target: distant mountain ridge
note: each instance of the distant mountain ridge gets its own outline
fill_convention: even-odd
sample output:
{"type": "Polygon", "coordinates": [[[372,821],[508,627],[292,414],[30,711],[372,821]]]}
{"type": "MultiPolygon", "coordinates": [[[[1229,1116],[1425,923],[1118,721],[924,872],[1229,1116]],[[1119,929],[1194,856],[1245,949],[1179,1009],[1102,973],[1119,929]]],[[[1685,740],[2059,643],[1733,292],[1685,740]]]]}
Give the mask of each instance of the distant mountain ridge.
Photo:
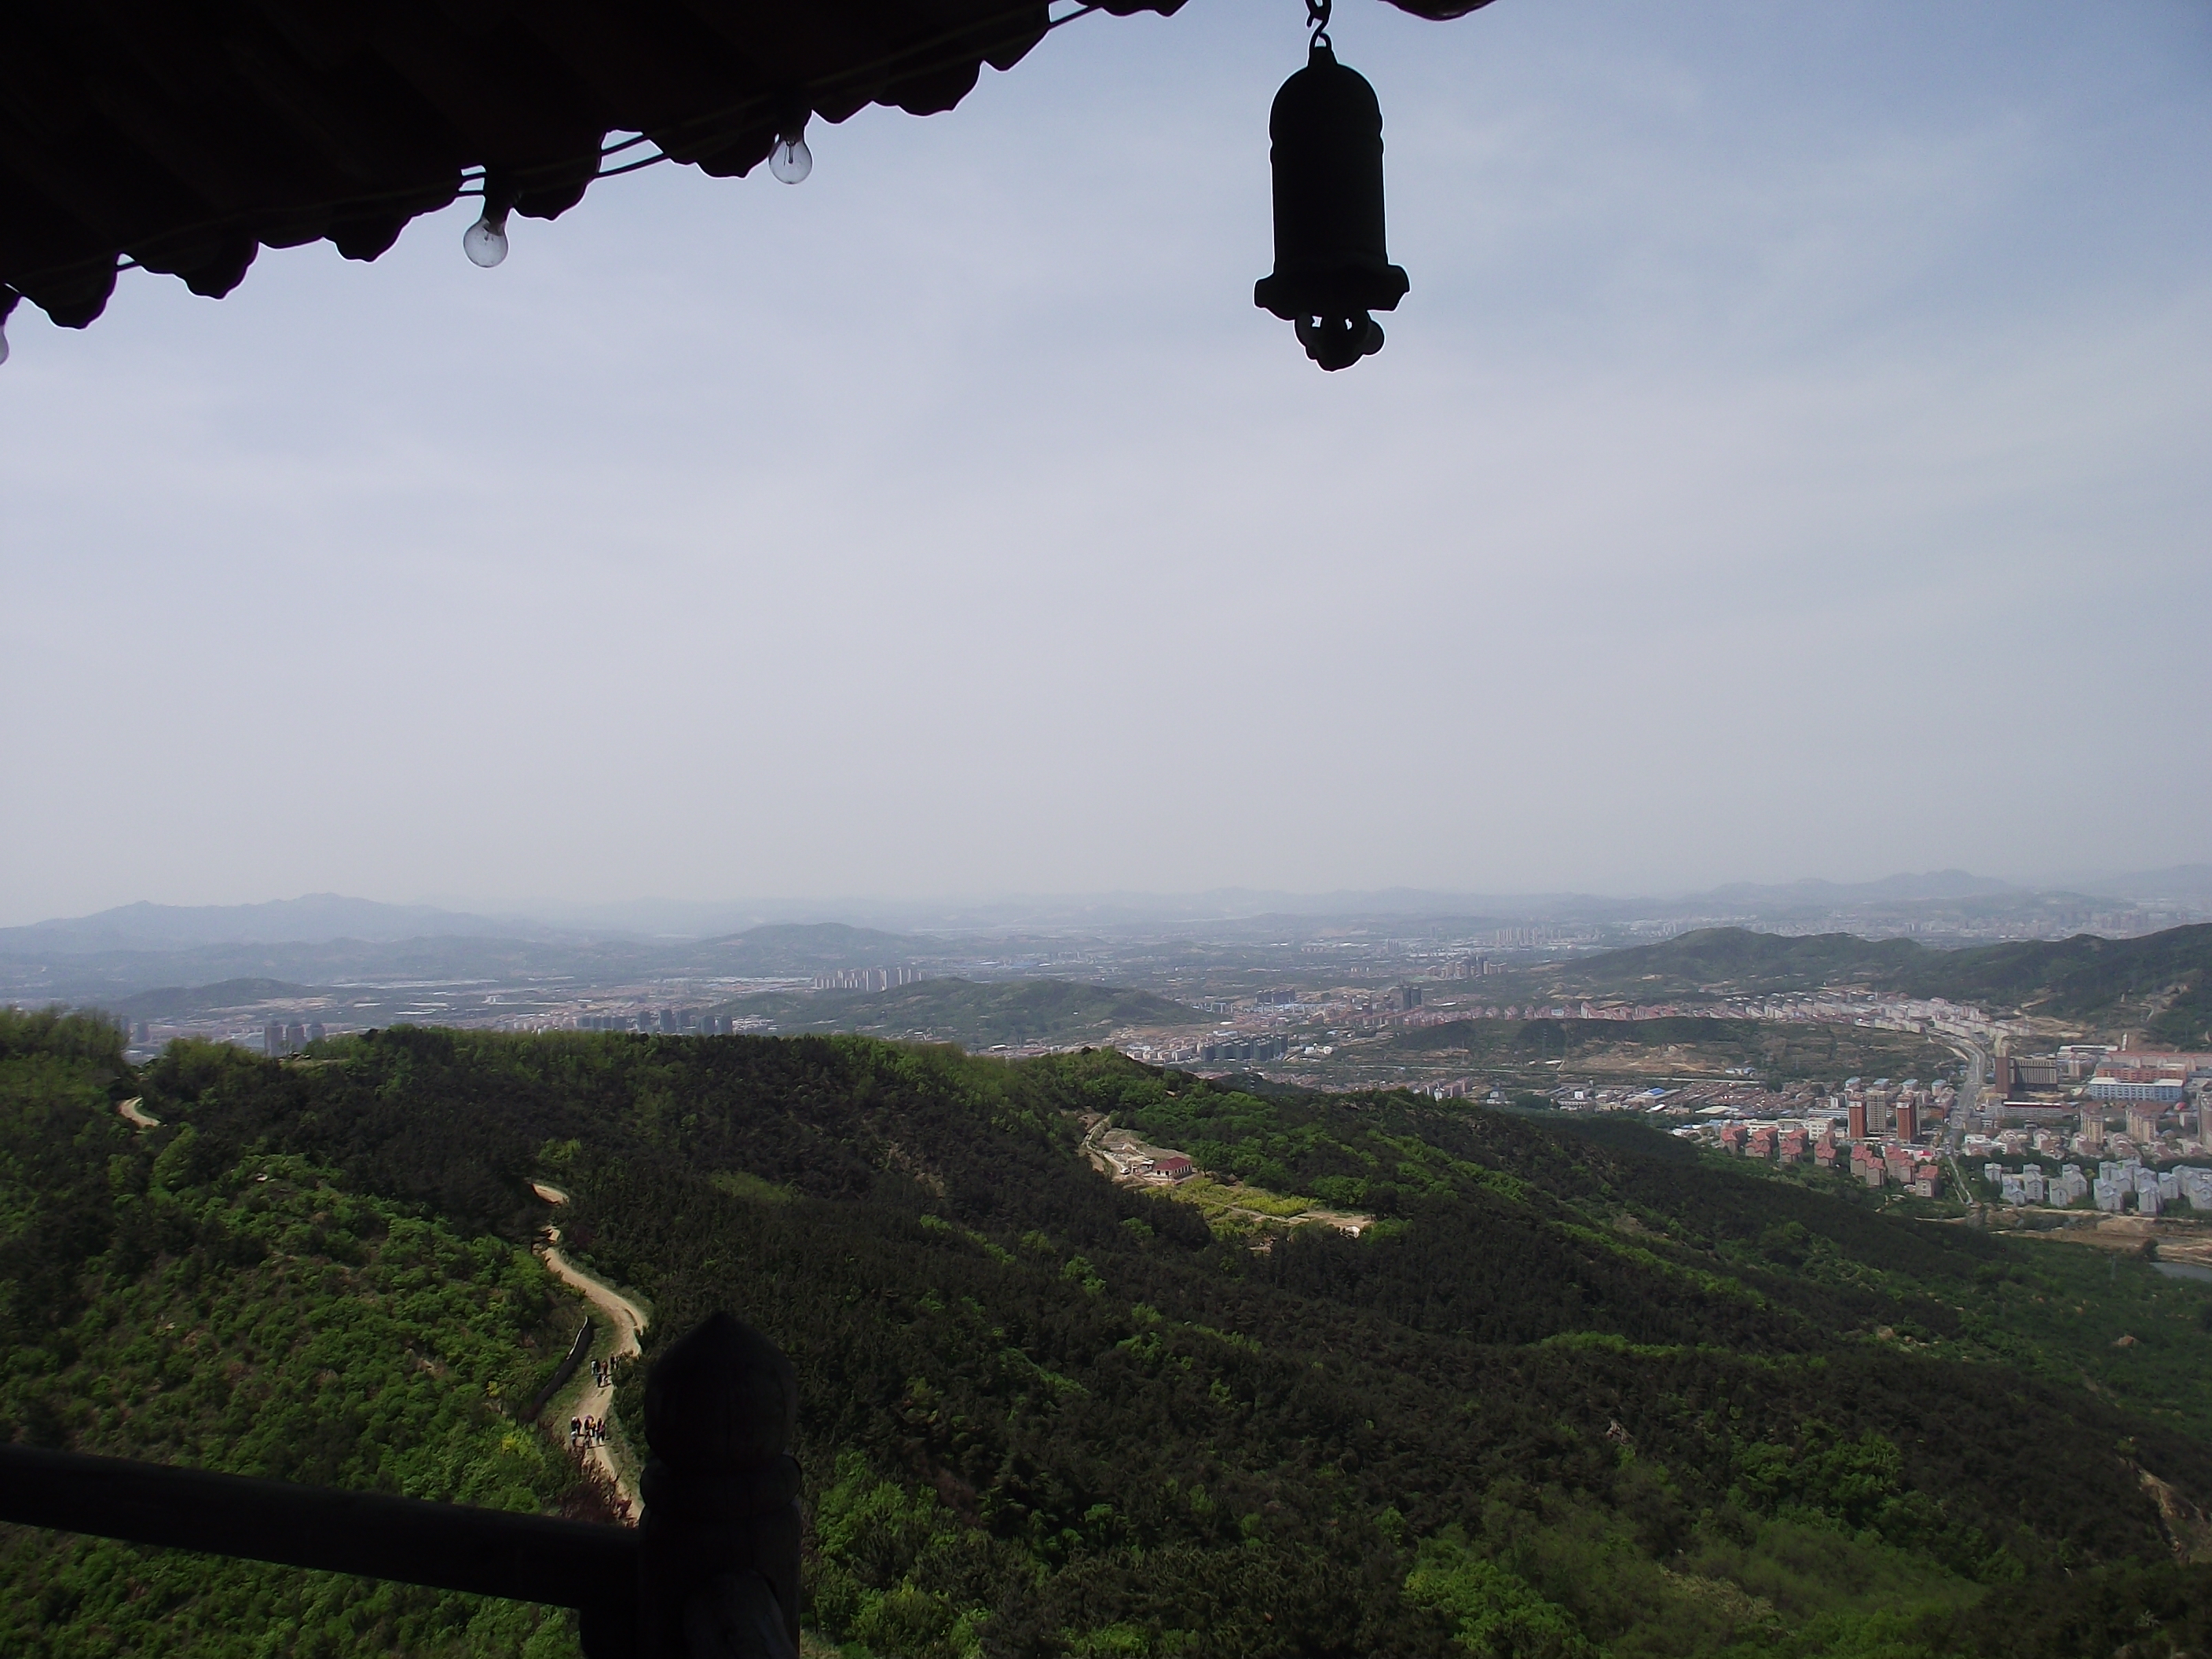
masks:
{"type": "Polygon", "coordinates": [[[139,949],[82,954],[0,952],[0,970],[14,997],[32,1004],[56,1000],[113,1006],[115,999],[154,990],[210,987],[232,981],[269,980],[315,987],[402,981],[444,982],[553,975],[572,972],[581,960],[605,972],[657,968],[665,957],[635,947],[453,936],[378,942],[342,939],[316,944],[213,945],[162,951],[139,949]]]}
{"type": "Polygon", "coordinates": [[[424,906],[396,905],[325,892],[259,903],[220,906],[170,906],[141,901],[79,918],[53,920],[0,930],[0,954],[57,953],[79,955],[116,951],[158,951],[233,945],[322,944],[348,939],[380,944],[428,937],[543,937],[548,931],[529,921],[503,921],[424,906]]]}
{"type": "Polygon", "coordinates": [[[827,924],[771,924],[710,941],[522,935],[520,929],[368,939],[350,936],[313,941],[248,942],[95,948],[77,951],[21,938],[36,929],[9,930],[16,938],[0,937],[0,964],[11,994],[31,1002],[60,1000],[117,1006],[116,999],[147,993],[259,980],[319,987],[396,981],[459,981],[587,974],[618,979],[677,975],[768,979],[805,977],[838,969],[893,967],[945,957],[944,941],[827,924]]]}
{"type": "Polygon", "coordinates": [[[394,904],[325,892],[256,904],[184,906],[139,902],[82,916],[0,928],[0,957],[226,945],[394,942],[416,938],[708,941],[772,938],[766,930],[843,926],[914,954],[916,938],[1036,928],[1054,932],[1218,928],[1294,933],[1319,922],[1366,921],[1386,932],[1402,919],[1481,927],[1534,920],[1625,921],[1640,915],[1781,913],[1879,905],[2032,902],[2039,895],[2212,908],[2212,863],[2188,863],[2131,874],[2080,878],[2064,884],[2011,882],[1953,868],[1844,883],[1812,877],[1784,883],[1730,882],[1702,890],[1657,890],[1639,895],[1567,890],[1507,893],[1404,886],[1305,893],[1234,886],[1177,895],[1118,890],[1091,894],[1022,895],[975,902],[833,899],[742,902],[654,900],[580,904],[550,901],[492,914],[419,904],[394,904]]]}

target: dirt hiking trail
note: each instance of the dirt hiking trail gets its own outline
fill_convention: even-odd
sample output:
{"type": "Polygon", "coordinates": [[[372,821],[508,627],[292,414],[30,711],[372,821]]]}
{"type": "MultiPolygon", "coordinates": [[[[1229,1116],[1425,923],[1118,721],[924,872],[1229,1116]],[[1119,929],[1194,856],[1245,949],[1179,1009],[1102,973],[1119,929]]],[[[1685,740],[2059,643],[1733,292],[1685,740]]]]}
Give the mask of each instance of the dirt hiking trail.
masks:
{"type": "MultiPolygon", "coordinates": [[[[645,1312],[633,1301],[573,1264],[559,1249],[562,1235],[558,1226],[546,1225],[538,1252],[554,1275],[585,1297],[609,1321],[613,1334],[612,1358],[634,1358],[641,1352],[640,1338],[648,1322],[645,1312]]],[[[633,1520],[641,1514],[641,1499],[634,1485],[616,1463],[607,1445],[593,1444],[586,1455],[610,1479],[629,1504],[633,1520]]],[[[611,1418],[613,1388],[593,1383],[586,1370],[586,1383],[573,1413],[605,1421],[611,1418]]],[[[543,1182],[532,1182],[532,1189],[542,1200],[556,1206],[568,1202],[567,1192],[543,1182]]]]}

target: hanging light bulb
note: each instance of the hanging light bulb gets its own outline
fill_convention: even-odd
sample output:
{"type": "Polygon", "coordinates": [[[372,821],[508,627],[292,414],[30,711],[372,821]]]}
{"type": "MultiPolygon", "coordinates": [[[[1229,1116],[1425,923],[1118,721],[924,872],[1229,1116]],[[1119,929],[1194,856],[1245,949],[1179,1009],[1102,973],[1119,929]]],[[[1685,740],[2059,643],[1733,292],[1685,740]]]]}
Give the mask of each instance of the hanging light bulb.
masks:
{"type": "Polygon", "coordinates": [[[509,246],[505,227],[507,215],[503,208],[495,213],[488,206],[483,214],[464,234],[464,248],[468,258],[478,267],[489,269],[500,264],[507,255],[509,246]]]}
{"type": "Polygon", "coordinates": [[[513,177],[504,170],[487,167],[483,183],[483,211],[479,220],[464,234],[464,250],[468,258],[479,268],[489,269],[501,264],[509,250],[506,225],[517,193],[513,177]]]}
{"type": "Polygon", "coordinates": [[[812,161],[811,151],[805,140],[805,116],[801,114],[795,121],[787,122],[769,157],[769,169],[776,179],[788,185],[795,185],[804,181],[811,173],[812,161]]]}

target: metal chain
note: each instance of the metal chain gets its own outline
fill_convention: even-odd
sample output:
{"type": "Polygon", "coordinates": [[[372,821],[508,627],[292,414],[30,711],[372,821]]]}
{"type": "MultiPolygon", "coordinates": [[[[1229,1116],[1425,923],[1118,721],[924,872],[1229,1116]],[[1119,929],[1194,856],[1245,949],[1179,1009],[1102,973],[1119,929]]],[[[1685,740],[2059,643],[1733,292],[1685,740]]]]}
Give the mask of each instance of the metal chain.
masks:
{"type": "Polygon", "coordinates": [[[1328,26],[1330,19],[1332,0],[1305,0],[1309,27],[1313,30],[1310,43],[1316,48],[1333,48],[1333,44],[1328,33],[1328,26]]]}

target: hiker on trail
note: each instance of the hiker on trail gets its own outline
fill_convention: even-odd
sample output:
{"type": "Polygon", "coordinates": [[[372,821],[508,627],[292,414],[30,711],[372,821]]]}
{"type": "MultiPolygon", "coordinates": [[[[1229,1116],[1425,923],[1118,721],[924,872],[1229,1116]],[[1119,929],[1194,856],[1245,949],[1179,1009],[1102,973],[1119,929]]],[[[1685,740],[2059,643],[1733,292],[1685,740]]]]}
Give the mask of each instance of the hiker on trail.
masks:
{"type": "Polygon", "coordinates": [[[572,1416],[569,1425],[569,1437],[572,1448],[577,1443],[581,1427],[579,1419],[572,1416]]]}

